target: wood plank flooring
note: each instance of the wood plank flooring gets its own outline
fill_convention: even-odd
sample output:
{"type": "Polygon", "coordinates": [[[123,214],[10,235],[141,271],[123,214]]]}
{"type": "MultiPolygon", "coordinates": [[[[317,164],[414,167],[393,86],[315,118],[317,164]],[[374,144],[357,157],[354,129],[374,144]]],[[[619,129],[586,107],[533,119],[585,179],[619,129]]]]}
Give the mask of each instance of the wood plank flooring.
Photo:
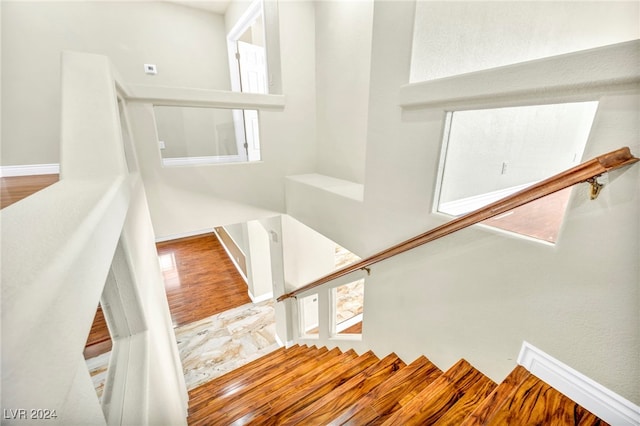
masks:
{"type": "MultiPolygon", "coordinates": [[[[172,320],[174,327],[185,325],[251,302],[247,290],[246,284],[214,234],[203,235],[157,243],[156,246],[163,276],[172,320]]],[[[87,359],[111,350],[110,337],[102,311],[99,307],[87,341],[84,354],[87,359]]]]}
{"type": "Polygon", "coordinates": [[[213,233],[199,236],[159,243],[156,245],[163,275],[171,314],[174,326],[181,326],[225,311],[251,302],[248,293],[247,285],[229,258],[223,247],[213,233]]]}
{"type": "MultiPolygon", "coordinates": [[[[200,236],[158,243],[157,250],[162,265],[169,306],[174,326],[181,326],[251,302],[247,292],[247,286],[214,234],[200,236]]],[[[59,175],[43,175],[0,178],[1,194],[0,208],[5,208],[59,181],[59,175]]],[[[84,354],[86,358],[95,357],[112,349],[109,333],[102,311],[98,305],[96,315],[87,342],[84,354]]]]}
{"type": "Polygon", "coordinates": [[[55,174],[50,175],[19,176],[15,177],[4,177],[0,178],[0,190],[1,194],[0,201],[0,208],[4,208],[21,200],[59,181],[59,175],[55,174]]]}
{"type": "Polygon", "coordinates": [[[407,365],[393,353],[381,359],[370,352],[357,356],[352,350],[344,353],[339,350],[295,345],[287,349],[282,348],[264,357],[190,391],[188,424],[193,425],[385,425],[492,426],[515,425],[585,425],[589,426],[606,425],[603,421],[576,404],[521,367],[517,367],[499,386],[463,359],[443,373],[424,356],[407,365]]]}

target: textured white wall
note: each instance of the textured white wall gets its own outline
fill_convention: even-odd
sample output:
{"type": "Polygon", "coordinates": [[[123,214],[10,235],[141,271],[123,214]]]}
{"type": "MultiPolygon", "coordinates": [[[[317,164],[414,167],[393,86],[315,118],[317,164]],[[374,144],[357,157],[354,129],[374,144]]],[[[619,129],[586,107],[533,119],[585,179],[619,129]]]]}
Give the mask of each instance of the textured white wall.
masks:
{"type": "Polygon", "coordinates": [[[287,291],[291,291],[335,270],[335,243],[317,232],[287,215],[282,215],[282,224],[284,255],[284,269],[287,291]]]}
{"type": "Polygon", "coordinates": [[[259,299],[273,293],[272,273],[271,269],[270,236],[262,224],[258,221],[250,221],[246,223],[247,230],[248,250],[249,290],[254,299],[259,299]]]}
{"type": "MultiPolygon", "coordinates": [[[[589,201],[584,185],[574,191],[557,245],[553,248],[480,228],[469,229],[373,267],[365,298],[365,311],[378,313],[368,317],[365,337],[376,350],[385,353],[393,350],[409,359],[423,353],[445,368],[463,356],[494,379],[501,380],[514,365],[518,349],[524,339],[634,402],[640,401],[639,388],[640,323],[638,319],[639,245],[639,169],[636,164],[632,169],[611,174],[611,183],[597,201],[589,201]]],[[[404,47],[410,31],[399,31],[398,21],[411,21],[412,13],[398,6],[376,5],[372,75],[372,103],[370,107],[367,179],[365,193],[370,229],[387,229],[396,231],[373,233],[372,246],[382,248],[405,234],[411,235],[441,223],[442,218],[429,213],[433,198],[444,115],[442,108],[427,108],[416,114],[402,116],[391,104],[409,69],[410,52],[404,47]],[[393,133],[412,148],[410,157],[388,146],[387,139],[393,133]]],[[[640,106],[637,90],[626,94],[602,97],[584,157],[588,158],[629,144],[636,155],[640,154],[638,114],[640,106]]],[[[486,80],[487,87],[500,87],[499,78],[486,80]]],[[[566,84],[581,77],[577,74],[566,77],[566,84]]],[[[453,98],[465,93],[451,93],[453,98]]]]}
{"type": "Polygon", "coordinates": [[[127,348],[127,362],[115,366],[117,373],[126,372],[126,389],[113,390],[111,402],[124,401],[124,409],[117,411],[125,418],[159,423],[186,424],[186,389],[153,240],[153,232],[139,175],[128,175],[121,141],[114,85],[108,59],[103,56],[67,53],[63,56],[63,175],[61,181],[1,211],[2,231],[2,318],[3,329],[2,364],[3,408],[44,408],[57,411],[53,424],[105,424],[105,420],[82,354],[110,268],[130,266],[131,280],[117,285],[133,285],[142,302],[144,321],[138,321],[128,334],[137,334],[138,358],[129,349],[126,330],[114,342],[114,349],[122,342],[127,348]],[[119,242],[128,261],[114,262],[114,253],[119,242]]]}
{"type": "Polygon", "coordinates": [[[2,25],[2,122],[2,165],[59,163],[60,118],[60,54],[63,49],[108,55],[127,83],[217,89],[229,89],[230,85],[224,22],[223,16],[165,2],[57,2],[21,1],[17,2],[3,2],[2,25]],[[153,76],[145,75],[143,68],[145,62],[158,65],[158,74],[153,76]]]}
{"type": "Polygon", "coordinates": [[[417,82],[486,69],[632,40],[640,37],[640,6],[639,2],[599,1],[545,2],[537,1],[499,2],[475,1],[448,2],[444,1],[417,1],[416,10],[410,82],[417,82]]]}
{"type": "MultiPolygon", "coordinates": [[[[409,362],[423,353],[444,369],[463,357],[495,380],[501,380],[513,367],[523,339],[637,404],[640,400],[640,367],[637,362],[640,352],[639,290],[640,226],[639,165],[609,175],[610,183],[596,201],[589,201],[585,184],[574,191],[557,245],[552,247],[476,226],[373,266],[365,288],[365,320],[363,342],[381,356],[393,351],[409,362]]],[[[444,106],[402,111],[398,106],[399,89],[409,82],[415,6],[412,2],[376,2],[374,8],[364,204],[360,226],[340,226],[339,201],[325,196],[326,205],[318,204],[316,191],[289,184],[287,195],[288,205],[304,216],[303,222],[316,229],[334,229],[332,238],[346,247],[363,247],[356,254],[366,256],[445,222],[442,216],[431,213],[445,116],[444,106]],[[316,210],[302,208],[308,204],[316,210]]],[[[638,88],[609,86],[610,94],[600,97],[600,105],[583,158],[589,158],[628,144],[636,156],[640,155],[638,117],[640,106],[638,88]]],[[[483,96],[482,108],[549,100],[555,88],[518,93],[513,94],[499,97],[483,96]]],[[[452,82],[448,95],[462,110],[479,106],[472,98],[466,100],[463,81],[458,88],[452,82]]],[[[486,75],[478,82],[487,90],[500,91],[503,74],[486,75]]],[[[581,71],[560,76],[568,85],[583,78],[581,71]]],[[[447,33],[454,38],[464,26],[450,25],[447,33]]],[[[519,38],[505,35],[503,43],[518,43],[519,38]]],[[[432,20],[455,18],[444,12],[432,20]]],[[[622,65],[639,69],[631,60],[622,65]]],[[[431,62],[439,62],[442,57],[434,55],[431,62]]],[[[493,7],[510,3],[492,3],[493,7]]]]}
{"type": "Polygon", "coordinates": [[[284,110],[264,110],[259,113],[261,143],[261,162],[185,167],[161,167],[152,105],[144,103],[132,104],[130,108],[133,132],[156,235],[162,237],[191,233],[221,225],[269,217],[284,211],[284,176],[313,171],[315,156],[315,94],[314,88],[315,64],[314,51],[308,47],[314,45],[314,25],[313,4],[309,2],[286,2],[279,5],[279,24],[282,78],[286,95],[284,110]]]}
{"type": "Polygon", "coordinates": [[[323,174],[359,183],[364,183],[367,119],[371,46],[371,30],[373,11],[373,1],[368,1],[324,2],[315,2],[316,58],[317,136],[317,171],[323,174]]]}

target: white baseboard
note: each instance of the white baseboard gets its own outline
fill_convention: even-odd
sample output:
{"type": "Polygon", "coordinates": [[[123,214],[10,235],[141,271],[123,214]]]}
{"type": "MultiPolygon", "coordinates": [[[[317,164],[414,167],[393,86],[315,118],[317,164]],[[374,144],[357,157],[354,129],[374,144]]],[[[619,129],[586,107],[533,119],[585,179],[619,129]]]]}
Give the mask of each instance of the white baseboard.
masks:
{"type": "Polygon", "coordinates": [[[629,401],[570,367],[547,354],[527,342],[523,343],[517,362],[533,374],[609,424],[619,426],[640,426],[640,407],[629,401]]]}
{"type": "Polygon", "coordinates": [[[277,334],[275,335],[276,341],[280,347],[284,347],[288,348],[294,345],[295,342],[293,341],[283,342],[277,334]]]}
{"type": "Polygon", "coordinates": [[[0,177],[4,177],[27,176],[35,175],[60,174],[60,164],[34,164],[32,165],[26,165],[4,166],[0,167],[0,177]]]}
{"type": "Polygon", "coordinates": [[[273,294],[272,292],[256,297],[252,294],[250,290],[249,289],[248,294],[249,296],[252,301],[252,303],[256,304],[265,301],[272,299],[273,299],[273,294]]]}
{"type": "Polygon", "coordinates": [[[156,237],[155,241],[156,243],[169,241],[177,239],[184,238],[201,235],[207,234],[214,233],[214,228],[205,229],[194,231],[187,232],[183,233],[160,237],[156,237]]]}
{"type": "Polygon", "coordinates": [[[363,314],[359,314],[341,323],[336,325],[336,333],[339,333],[352,326],[358,323],[363,321],[363,314]]]}

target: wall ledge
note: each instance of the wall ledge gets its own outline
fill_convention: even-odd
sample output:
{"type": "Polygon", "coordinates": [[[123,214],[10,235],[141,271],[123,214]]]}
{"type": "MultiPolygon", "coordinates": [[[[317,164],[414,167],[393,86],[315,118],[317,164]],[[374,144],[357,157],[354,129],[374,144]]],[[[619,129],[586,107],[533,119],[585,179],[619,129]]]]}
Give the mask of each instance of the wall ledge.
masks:
{"type": "Polygon", "coordinates": [[[343,197],[352,199],[356,201],[362,202],[364,197],[364,185],[357,183],[324,175],[312,173],[314,174],[294,175],[285,177],[287,180],[300,183],[342,196],[343,197]]]}
{"type": "Polygon", "coordinates": [[[640,424],[640,407],[629,401],[537,348],[525,341],[522,346],[517,363],[545,382],[608,423],[619,426],[631,426],[640,424]]]}
{"type": "Polygon", "coordinates": [[[5,177],[28,176],[37,175],[60,174],[60,164],[56,163],[51,164],[43,164],[21,165],[4,166],[0,167],[0,177],[5,177]]]}
{"type": "Polygon", "coordinates": [[[285,96],[272,94],[248,93],[219,90],[177,87],[160,86],[128,85],[126,93],[127,101],[150,103],[155,105],[174,106],[209,107],[270,110],[282,110],[285,105],[285,96]]]}
{"type": "Polygon", "coordinates": [[[640,82],[640,40],[626,42],[530,61],[428,81],[409,84],[402,86],[399,91],[399,105],[405,109],[415,109],[429,107],[441,107],[447,109],[466,109],[498,105],[503,106],[544,103],[558,101],[581,101],[594,99],[604,93],[609,93],[637,86],[640,82]]]}

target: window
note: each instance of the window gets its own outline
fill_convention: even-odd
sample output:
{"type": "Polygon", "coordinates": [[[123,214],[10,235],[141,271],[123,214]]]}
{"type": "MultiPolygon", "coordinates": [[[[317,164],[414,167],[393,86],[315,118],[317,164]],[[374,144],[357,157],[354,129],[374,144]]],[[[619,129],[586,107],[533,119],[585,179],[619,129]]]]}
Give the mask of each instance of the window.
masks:
{"type": "MultiPolygon", "coordinates": [[[[443,157],[441,163],[436,211],[454,216],[460,216],[498,200],[573,166],[580,162],[597,108],[598,102],[573,103],[452,112],[448,113],[443,145],[443,157]]],[[[485,224],[552,243],[556,241],[571,190],[565,190],[486,221],[485,224]]]]}
{"type": "Polygon", "coordinates": [[[170,166],[256,161],[261,160],[258,111],[254,110],[168,106],[154,106],[154,110],[159,144],[163,165],[170,166]]]}
{"type": "Polygon", "coordinates": [[[334,318],[332,325],[332,335],[353,335],[362,333],[364,285],[364,278],[356,281],[339,286],[332,289],[332,298],[334,318]]]}

